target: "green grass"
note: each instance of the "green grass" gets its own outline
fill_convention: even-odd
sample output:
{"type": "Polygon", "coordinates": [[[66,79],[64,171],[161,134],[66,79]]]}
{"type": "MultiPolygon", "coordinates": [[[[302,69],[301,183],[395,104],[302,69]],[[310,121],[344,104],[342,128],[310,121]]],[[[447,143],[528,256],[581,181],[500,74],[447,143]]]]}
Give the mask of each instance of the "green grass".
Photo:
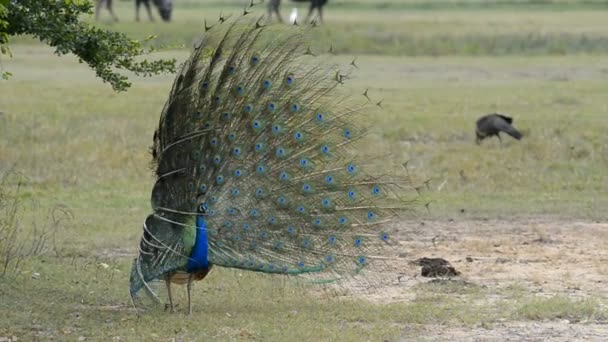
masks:
{"type": "MultiPolygon", "coordinates": [[[[449,1],[413,2],[406,1],[382,2],[363,1],[354,3],[333,1],[326,8],[325,15],[326,25],[320,27],[314,31],[315,42],[312,46],[317,49],[327,49],[331,44],[336,52],[344,54],[386,54],[404,56],[418,56],[471,55],[475,56],[528,55],[563,55],[575,53],[594,54],[604,54],[608,52],[608,29],[605,24],[605,14],[598,6],[608,8],[604,3],[592,2],[541,1],[541,10],[535,10],[535,2],[504,2],[505,8],[491,7],[502,2],[449,1]]],[[[190,47],[204,26],[203,21],[207,20],[210,25],[216,22],[220,12],[226,15],[239,15],[242,10],[242,0],[225,3],[180,2],[176,4],[172,23],[150,23],[143,12],[142,22],[138,25],[134,23],[134,10],[131,2],[118,2],[116,5],[120,23],[111,22],[107,12],[102,12],[101,26],[122,32],[139,39],[146,39],[150,34],[158,37],[150,43],[159,48],[190,47]]],[[[288,9],[297,5],[288,1],[283,6],[283,16],[287,15],[288,9]]],[[[20,43],[32,42],[31,38],[19,37],[13,40],[20,43]]],[[[307,13],[306,5],[300,4],[299,9],[302,17],[307,13]]],[[[260,5],[257,14],[265,13],[265,5],[260,5]]]]}
{"type": "MultiPolygon", "coordinates": [[[[567,319],[606,320],[601,298],[579,301],[560,297],[541,299],[526,291],[492,293],[493,289],[447,284],[432,284],[409,289],[416,298],[406,303],[372,304],[364,300],[310,297],[312,292],[298,284],[239,272],[214,270],[207,281],[196,285],[192,319],[155,310],[137,319],[130,308],[127,287],[130,262],[141,232],[141,224],[148,212],[151,184],[148,148],[174,76],[169,75],[147,79],[134,79],[134,87],[126,93],[116,94],[94,77],[94,73],[71,57],[57,57],[49,50],[20,37],[12,48],[15,57],[2,63],[14,76],[0,86],[0,172],[12,169],[21,174],[24,183],[18,196],[25,203],[39,203],[38,209],[24,209],[24,229],[34,221],[45,225],[48,209],[60,205],[74,215],[58,228],[57,254],[49,252],[23,262],[19,276],[0,279],[0,337],[15,335],[26,341],[37,337],[74,340],[80,337],[107,340],[120,335],[123,340],[144,339],[299,340],[397,340],[408,327],[427,324],[467,326],[497,322],[506,317],[512,320],[567,319]],[[489,298],[498,294],[501,306],[489,298]]],[[[355,94],[369,88],[374,99],[383,99],[384,110],[367,118],[375,133],[361,154],[388,152],[401,161],[409,160],[409,168],[418,180],[430,180],[424,199],[431,199],[431,217],[493,218],[547,216],[560,218],[606,220],[608,203],[608,126],[606,48],[608,30],[603,13],[593,10],[602,4],[587,2],[534,3],[534,12],[524,11],[529,4],[462,2],[376,2],[366,0],[346,8],[345,1],[334,1],[327,9],[327,24],[319,30],[320,46],[333,42],[340,53],[359,53],[358,69],[347,85],[355,94]],[[510,113],[526,137],[518,143],[505,136],[502,148],[495,139],[475,146],[473,126],[476,117],[494,111],[510,113]],[[572,5],[577,11],[562,10],[572,5]]],[[[202,18],[219,14],[219,2],[203,7],[184,1],[177,7],[175,21],[169,24],[132,23],[131,3],[119,2],[120,24],[101,24],[140,37],[158,33],[161,45],[189,44],[202,26],[202,18]]],[[[170,50],[154,56],[188,57],[187,50],[170,50]]],[[[333,61],[348,64],[352,57],[339,54],[333,61]]],[[[186,299],[179,294],[180,312],[186,299]]]]}

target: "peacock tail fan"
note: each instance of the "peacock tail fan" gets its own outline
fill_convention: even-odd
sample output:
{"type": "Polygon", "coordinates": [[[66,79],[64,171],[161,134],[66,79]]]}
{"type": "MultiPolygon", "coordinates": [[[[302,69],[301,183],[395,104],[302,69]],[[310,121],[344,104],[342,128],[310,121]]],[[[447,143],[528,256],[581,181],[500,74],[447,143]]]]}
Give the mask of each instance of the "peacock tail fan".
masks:
{"type": "Polygon", "coordinates": [[[378,108],[365,93],[356,97],[345,96],[343,84],[348,71],[326,63],[324,56],[317,56],[310,52],[307,37],[312,27],[262,26],[260,20],[245,15],[229,20],[222,19],[205,33],[178,75],[162,113],[152,146],[153,163],[157,179],[152,191],[152,214],[146,219],[138,256],[134,262],[131,278],[131,295],[145,287],[147,293],[153,293],[148,283],[176,271],[190,272],[198,263],[272,274],[309,276],[321,283],[354,277],[365,284],[374,284],[374,275],[384,270],[394,228],[400,216],[412,207],[411,186],[405,170],[391,168],[392,161],[378,154],[376,158],[360,153],[369,133],[363,125],[365,117],[378,108]]]}

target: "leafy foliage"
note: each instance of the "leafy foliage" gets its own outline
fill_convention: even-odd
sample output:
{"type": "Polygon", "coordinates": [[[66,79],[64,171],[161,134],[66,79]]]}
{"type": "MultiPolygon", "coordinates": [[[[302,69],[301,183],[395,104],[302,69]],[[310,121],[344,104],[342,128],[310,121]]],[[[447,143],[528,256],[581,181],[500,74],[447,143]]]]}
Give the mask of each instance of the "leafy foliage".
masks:
{"type": "MultiPolygon", "coordinates": [[[[150,52],[142,47],[141,42],[130,39],[124,34],[97,28],[78,19],[82,13],[91,14],[92,6],[88,0],[22,0],[18,1],[0,0],[0,48],[2,54],[11,54],[8,48],[9,36],[28,34],[55,48],[56,54],[61,55],[72,53],[79,57],[80,62],[86,62],[103,81],[111,84],[115,91],[125,91],[131,84],[126,77],[115,70],[122,69],[131,71],[138,75],[148,76],[165,72],[174,72],[176,60],[136,60],[137,57],[150,52]]],[[[10,74],[4,70],[2,77],[7,78],[10,74]]]]}

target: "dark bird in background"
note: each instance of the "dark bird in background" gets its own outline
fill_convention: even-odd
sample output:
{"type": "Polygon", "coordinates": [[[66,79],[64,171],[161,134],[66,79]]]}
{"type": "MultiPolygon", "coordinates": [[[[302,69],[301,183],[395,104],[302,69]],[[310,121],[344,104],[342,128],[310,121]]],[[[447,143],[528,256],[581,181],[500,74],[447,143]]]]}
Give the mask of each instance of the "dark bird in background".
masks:
{"type": "Polygon", "coordinates": [[[502,144],[502,141],[499,133],[502,132],[506,133],[519,141],[522,137],[522,134],[512,126],[513,118],[497,113],[486,115],[478,119],[476,123],[476,143],[480,144],[481,140],[496,135],[502,144]]]}

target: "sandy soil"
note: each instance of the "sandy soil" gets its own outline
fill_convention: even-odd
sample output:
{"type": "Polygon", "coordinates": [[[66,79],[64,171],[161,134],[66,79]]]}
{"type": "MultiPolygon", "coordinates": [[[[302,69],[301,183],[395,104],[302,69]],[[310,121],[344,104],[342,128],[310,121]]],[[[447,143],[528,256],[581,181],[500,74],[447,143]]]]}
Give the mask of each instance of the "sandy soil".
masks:
{"type": "MultiPolygon", "coordinates": [[[[559,294],[575,297],[595,296],[608,297],[608,223],[574,221],[570,222],[547,219],[537,219],[523,220],[519,219],[514,221],[485,220],[481,221],[424,221],[408,224],[401,231],[399,238],[403,258],[413,260],[422,257],[440,257],[446,259],[462,274],[460,278],[473,283],[491,288],[499,288],[516,284],[524,286],[534,292],[544,293],[548,295],[559,294]]],[[[404,272],[402,280],[408,276],[407,282],[428,281],[404,272]]]]}
{"type": "MultiPolygon", "coordinates": [[[[430,280],[419,276],[420,267],[404,264],[422,257],[440,257],[449,261],[461,274],[457,279],[487,288],[489,293],[500,293],[502,289],[515,285],[527,289],[532,294],[542,296],[560,295],[572,298],[608,298],[608,223],[555,220],[548,218],[534,218],[509,221],[488,220],[444,221],[424,221],[405,223],[400,229],[401,270],[395,270],[393,285],[369,297],[373,302],[410,301],[415,297],[410,287],[430,280]]],[[[466,328],[425,325],[404,331],[404,338],[417,340],[512,341],[570,341],[579,340],[608,341],[608,326],[594,322],[572,322],[564,320],[547,322],[532,321],[528,322],[507,321],[487,327],[466,328]]]]}

